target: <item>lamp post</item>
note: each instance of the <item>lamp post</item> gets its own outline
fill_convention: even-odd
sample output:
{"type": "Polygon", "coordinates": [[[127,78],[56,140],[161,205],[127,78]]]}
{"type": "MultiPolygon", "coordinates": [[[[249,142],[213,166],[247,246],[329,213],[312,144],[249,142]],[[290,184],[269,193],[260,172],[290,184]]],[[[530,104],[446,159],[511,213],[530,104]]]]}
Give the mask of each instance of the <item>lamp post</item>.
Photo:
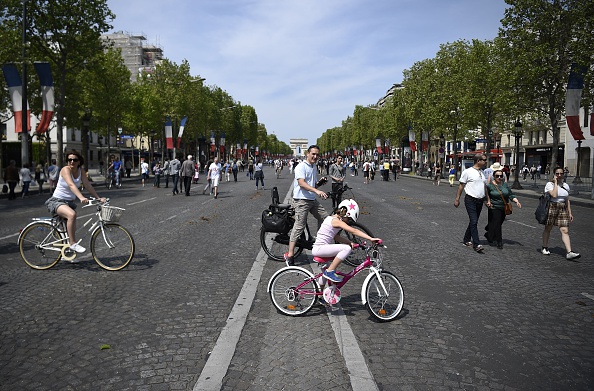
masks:
{"type": "Polygon", "coordinates": [[[577,184],[581,184],[582,182],[580,176],[581,148],[582,140],[577,140],[578,147],[577,150],[577,160],[576,175],[572,183],[577,184]]]}
{"type": "Polygon", "coordinates": [[[219,157],[219,161],[226,160],[225,157],[225,140],[226,142],[225,134],[226,133],[222,132],[220,138],[219,153],[220,151],[219,157]],[[220,155],[220,154],[222,154],[222,159],[220,155]]]}
{"type": "Polygon", "coordinates": [[[83,127],[81,135],[82,149],[82,154],[87,165],[87,171],[90,167],[89,150],[89,129],[91,117],[91,109],[86,108],[82,117],[82,127],[83,127]]]}
{"type": "Polygon", "coordinates": [[[514,125],[515,127],[514,131],[515,141],[515,164],[514,177],[514,181],[512,185],[512,189],[523,189],[519,181],[520,162],[519,155],[519,148],[520,142],[519,144],[520,139],[523,135],[522,124],[518,118],[514,125]]]}

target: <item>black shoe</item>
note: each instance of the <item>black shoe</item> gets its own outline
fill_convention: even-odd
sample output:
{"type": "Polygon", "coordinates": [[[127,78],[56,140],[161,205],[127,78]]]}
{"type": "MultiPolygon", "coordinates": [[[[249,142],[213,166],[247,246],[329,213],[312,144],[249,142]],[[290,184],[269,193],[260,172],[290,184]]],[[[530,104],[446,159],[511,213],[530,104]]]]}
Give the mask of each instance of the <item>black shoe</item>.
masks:
{"type": "Polygon", "coordinates": [[[503,249],[503,244],[502,242],[498,242],[497,244],[497,248],[499,249],[503,249]]]}
{"type": "Polygon", "coordinates": [[[478,246],[474,246],[473,249],[478,253],[482,253],[480,254],[484,253],[484,249],[482,245],[476,245],[478,246]]]}

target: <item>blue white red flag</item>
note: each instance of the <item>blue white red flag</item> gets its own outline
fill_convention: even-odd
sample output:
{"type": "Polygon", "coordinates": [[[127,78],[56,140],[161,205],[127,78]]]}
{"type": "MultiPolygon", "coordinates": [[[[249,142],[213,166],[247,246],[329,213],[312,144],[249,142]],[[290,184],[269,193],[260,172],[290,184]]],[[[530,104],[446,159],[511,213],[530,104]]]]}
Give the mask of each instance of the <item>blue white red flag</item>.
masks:
{"type": "Polygon", "coordinates": [[[173,145],[172,128],[172,123],[170,118],[168,118],[165,122],[166,145],[167,150],[168,149],[173,149],[173,145]]]}
{"type": "Polygon", "coordinates": [[[584,140],[585,138],[581,129],[579,113],[580,113],[581,100],[581,96],[584,84],[584,75],[587,68],[579,66],[576,64],[572,64],[569,77],[566,95],[565,112],[566,110],[566,123],[572,135],[575,140],[584,140]]]}
{"type": "Polygon", "coordinates": [[[177,147],[180,147],[181,142],[181,138],[183,134],[185,126],[187,119],[187,117],[184,117],[181,121],[177,139],[177,147]]]}
{"type": "MultiPolygon", "coordinates": [[[[20,75],[15,65],[13,64],[5,64],[3,67],[3,72],[9,91],[12,103],[15,122],[15,133],[22,133],[22,117],[23,113],[22,102],[22,83],[20,75]]],[[[30,111],[27,102],[27,131],[30,131],[30,111]]]]}
{"type": "Polygon", "coordinates": [[[52,74],[50,66],[48,62],[35,62],[34,66],[39,78],[41,86],[41,96],[43,104],[42,115],[35,132],[43,133],[48,131],[53,115],[55,106],[54,95],[54,90],[52,74]]]}
{"type": "Polygon", "coordinates": [[[409,129],[409,137],[410,147],[413,152],[416,152],[417,150],[415,139],[415,132],[411,129],[409,129]]]}
{"type": "Polygon", "coordinates": [[[427,151],[429,146],[429,132],[427,131],[422,131],[422,150],[423,150],[427,151]]]}

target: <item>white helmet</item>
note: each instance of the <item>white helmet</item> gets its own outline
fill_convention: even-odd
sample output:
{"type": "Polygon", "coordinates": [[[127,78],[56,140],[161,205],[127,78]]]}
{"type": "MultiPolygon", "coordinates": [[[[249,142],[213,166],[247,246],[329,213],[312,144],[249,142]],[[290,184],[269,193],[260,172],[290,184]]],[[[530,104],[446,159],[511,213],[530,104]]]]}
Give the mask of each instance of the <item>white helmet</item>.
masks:
{"type": "Polygon", "coordinates": [[[343,200],[339,205],[338,207],[339,209],[343,207],[346,208],[346,213],[345,215],[350,218],[354,221],[356,222],[358,218],[359,214],[359,207],[356,201],[352,199],[346,199],[348,200],[343,200]]]}

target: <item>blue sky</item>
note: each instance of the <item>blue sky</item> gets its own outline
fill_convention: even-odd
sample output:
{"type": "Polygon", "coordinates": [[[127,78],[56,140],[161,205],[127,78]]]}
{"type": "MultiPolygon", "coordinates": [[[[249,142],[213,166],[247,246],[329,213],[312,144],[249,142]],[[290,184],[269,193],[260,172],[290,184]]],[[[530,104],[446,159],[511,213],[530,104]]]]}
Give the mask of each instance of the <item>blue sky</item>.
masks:
{"type": "Polygon", "coordinates": [[[206,84],[219,86],[244,105],[254,106],[260,122],[265,124],[268,131],[288,143],[290,138],[305,137],[312,143],[327,129],[337,126],[352,113],[356,105],[375,104],[393,84],[402,82],[402,71],[409,68],[417,61],[434,57],[441,44],[461,39],[493,39],[497,35],[506,6],[504,0],[176,0],[109,0],[108,4],[115,14],[114,31],[121,30],[136,34],[145,33],[148,43],[162,46],[165,57],[179,64],[185,59],[191,64],[191,74],[206,78],[206,84]]]}

